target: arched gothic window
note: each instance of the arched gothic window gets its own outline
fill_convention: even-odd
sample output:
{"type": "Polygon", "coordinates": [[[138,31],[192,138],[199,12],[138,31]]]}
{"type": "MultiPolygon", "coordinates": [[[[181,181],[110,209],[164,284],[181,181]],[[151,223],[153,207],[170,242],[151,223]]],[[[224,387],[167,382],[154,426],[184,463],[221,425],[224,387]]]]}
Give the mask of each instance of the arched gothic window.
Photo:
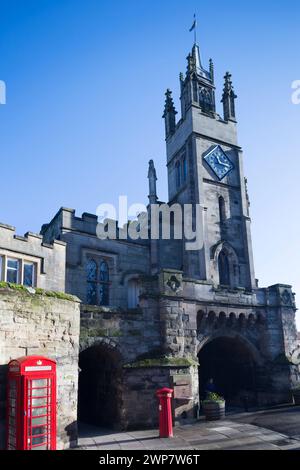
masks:
{"type": "Polygon", "coordinates": [[[222,250],[219,255],[218,260],[219,280],[219,284],[221,285],[225,285],[229,286],[230,284],[230,280],[229,263],[228,258],[224,250],[222,250]]]}
{"type": "Polygon", "coordinates": [[[97,264],[95,260],[91,259],[87,262],[86,268],[87,284],[87,304],[94,305],[98,304],[97,303],[97,264]]]}
{"type": "Polygon", "coordinates": [[[103,260],[100,263],[100,268],[98,271],[98,264],[94,259],[90,259],[87,263],[86,268],[87,290],[86,300],[89,305],[109,305],[109,270],[107,262],[103,260]]]}
{"type": "Polygon", "coordinates": [[[224,223],[226,219],[225,200],[221,195],[219,198],[219,214],[220,224],[224,224],[224,223]]]}

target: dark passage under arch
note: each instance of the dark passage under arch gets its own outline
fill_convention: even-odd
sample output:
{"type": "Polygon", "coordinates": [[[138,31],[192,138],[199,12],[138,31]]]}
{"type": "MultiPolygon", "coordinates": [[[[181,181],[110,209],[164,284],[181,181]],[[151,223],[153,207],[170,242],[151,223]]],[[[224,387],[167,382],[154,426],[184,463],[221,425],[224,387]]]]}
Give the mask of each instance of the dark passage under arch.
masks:
{"type": "Polygon", "coordinates": [[[99,426],[116,427],[120,424],[120,414],[122,395],[122,371],[121,358],[118,352],[104,345],[95,345],[81,352],[79,356],[79,366],[80,370],[79,377],[78,406],[78,418],[81,422],[99,426]]]}
{"type": "Polygon", "coordinates": [[[199,361],[199,387],[200,399],[203,399],[205,395],[205,385],[210,378],[213,378],[218,393],[224,396],[228,405],[239,406],[243,404],[243,398],[247,395],[252,403],[256,401],[255,392],[256,388],[255,371],[255,365],[251,351],[242,341],[236,338],[219,337],[206,344],[200,351],[198,355],[199,361]]]}

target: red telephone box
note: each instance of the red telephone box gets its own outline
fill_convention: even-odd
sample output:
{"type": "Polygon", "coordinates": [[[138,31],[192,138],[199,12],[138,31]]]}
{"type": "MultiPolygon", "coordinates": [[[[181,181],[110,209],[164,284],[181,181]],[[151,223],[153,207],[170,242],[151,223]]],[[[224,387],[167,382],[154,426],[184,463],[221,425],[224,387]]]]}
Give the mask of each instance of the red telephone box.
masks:
{"type": "Polygon", "coordinates": [[[7,449],[12,450],[56,450],[56,364],[53,360],[40,356],[27,356],[10,361],[8,365],[7,410],[7,449]]]}

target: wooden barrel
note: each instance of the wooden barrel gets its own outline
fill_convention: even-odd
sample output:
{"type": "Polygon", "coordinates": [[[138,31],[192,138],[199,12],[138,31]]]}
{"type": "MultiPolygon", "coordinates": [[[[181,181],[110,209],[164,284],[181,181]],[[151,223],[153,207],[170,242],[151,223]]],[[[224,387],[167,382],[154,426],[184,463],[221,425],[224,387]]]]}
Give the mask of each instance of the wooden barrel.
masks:
{"type": "Polygon", "coordinates": [[[225,417],[225,402],[210,401],[207,401],[203,402],[203,410],[207,421],[219,420],[225,417]]]}
{"type": "Polygon", "coordinates": [[[300,390],[296,390],[298,391],[293,391],[294,404],[296,405],[300,405],[300,390]]]}

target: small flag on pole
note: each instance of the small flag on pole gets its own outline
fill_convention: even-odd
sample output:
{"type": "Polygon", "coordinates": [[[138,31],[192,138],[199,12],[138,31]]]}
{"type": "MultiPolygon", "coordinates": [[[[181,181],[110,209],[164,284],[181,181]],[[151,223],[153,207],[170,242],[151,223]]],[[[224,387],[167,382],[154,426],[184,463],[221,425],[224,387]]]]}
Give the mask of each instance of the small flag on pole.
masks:
{"type": "Polygon", "coordinates": [[[196,19],[196,15],[194,13],[194,20],[192,25],[190,29],[189,30],[191,33],[196,27],[197,23],[196,19]]]}

